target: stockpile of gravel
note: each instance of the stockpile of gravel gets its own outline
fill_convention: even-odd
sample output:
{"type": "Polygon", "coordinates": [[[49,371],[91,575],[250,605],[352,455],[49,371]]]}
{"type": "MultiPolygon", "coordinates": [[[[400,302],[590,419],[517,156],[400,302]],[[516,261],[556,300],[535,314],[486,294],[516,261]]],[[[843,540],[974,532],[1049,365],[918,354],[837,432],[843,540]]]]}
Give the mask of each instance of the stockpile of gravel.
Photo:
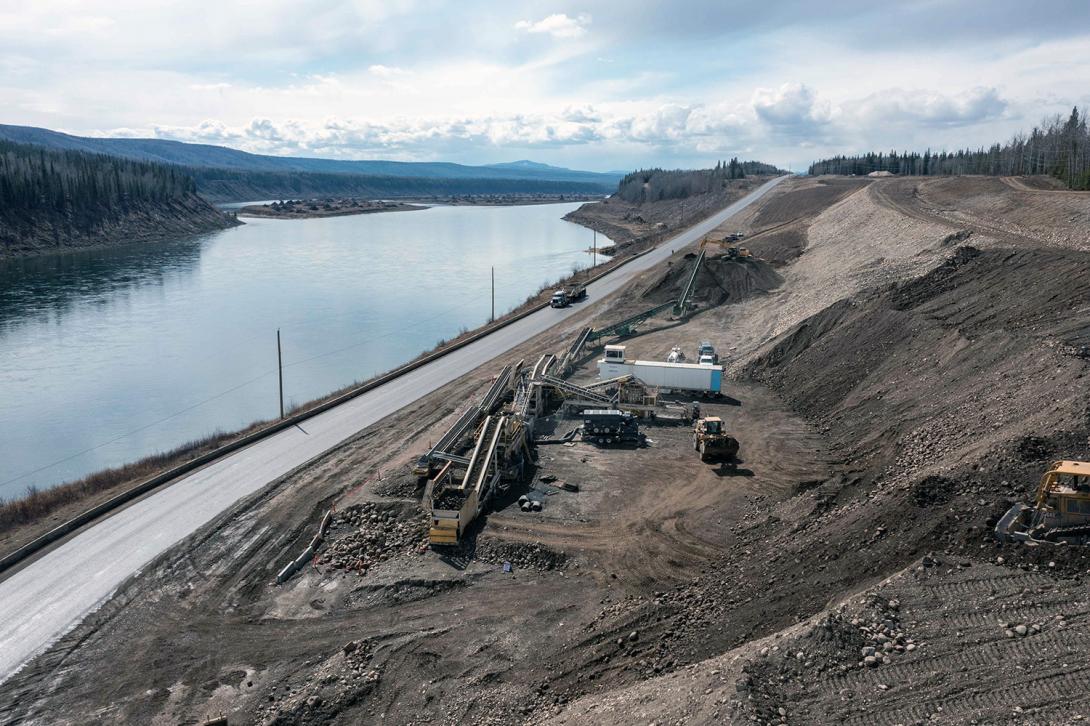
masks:
{"type": "Polygon", "coordinates": [[[364,503],[336,513],[331,530],[332,538],[319,556],[319,563],[329,568],[353,570],[364,575],[372,567],[399,554],[418,554],[427,548],[427,522],[421,517],[403,517],[396,512],[373,503],[364,503]],[[339,534],[347,529],[346,535],[339,534]]]}
{"type": "Polygon", "coordinates": [[[568,566],[569,559],[566,553],[554,550],[537,543],[504,542],[496,540],[479,540],[475,552],[476,559],[485,562],[500,564],[509,561],[514,569],[532,569],[541,571],[562,570],[568,566]]]}

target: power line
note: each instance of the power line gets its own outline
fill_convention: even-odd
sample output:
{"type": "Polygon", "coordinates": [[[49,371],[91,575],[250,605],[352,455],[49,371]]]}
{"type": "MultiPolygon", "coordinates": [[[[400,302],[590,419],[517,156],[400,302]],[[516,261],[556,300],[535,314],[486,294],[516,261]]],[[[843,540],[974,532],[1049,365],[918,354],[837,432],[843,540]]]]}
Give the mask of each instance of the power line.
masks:
{"type": "MultiPolygon", "coordinates": [[[[109,440],[72,454],[0,482],[0,488],[102,448],[154,427],[254,383],[277,371],[271,368],[252,378],[159,419],[119,435],[109,440]]],[[[476,302],[468,300],[465,304],[446,309],[438,314],[405,327],[376,336],[369,336],[350,345],[324,352],[310,357],[284,364],[285,367],[295,366],[352,349],[362,345],[393,336],[408,330],[415,329],[449,314],[463,310],[476,302]]],[[[256,336],[250,336],[248,340],[253,340],[256,336]]]]}

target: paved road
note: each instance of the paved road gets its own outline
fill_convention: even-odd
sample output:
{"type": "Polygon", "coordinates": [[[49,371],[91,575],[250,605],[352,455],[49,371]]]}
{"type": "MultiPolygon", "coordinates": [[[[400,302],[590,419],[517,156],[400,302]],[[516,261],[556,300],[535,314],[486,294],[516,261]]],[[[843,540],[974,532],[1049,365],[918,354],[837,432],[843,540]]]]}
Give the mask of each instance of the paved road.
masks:
{"type": "MultiPolygon", "coordinates": [[[[286,429],[187,476],[81,532],[0,583],[0,683],[102,604],[127,577],[244,497],[401,408],[544,331],[577,312],[578,308],[543,309],[418,369],[306,421],[305,433],[298,427],[286,429]]],[[[717,214],[589,286],[589,300],[599,300],[620,288],[632,277],[664,260],[675,250],[698,239],[770,190],[782,177],[769,182],[717,214]]]]}

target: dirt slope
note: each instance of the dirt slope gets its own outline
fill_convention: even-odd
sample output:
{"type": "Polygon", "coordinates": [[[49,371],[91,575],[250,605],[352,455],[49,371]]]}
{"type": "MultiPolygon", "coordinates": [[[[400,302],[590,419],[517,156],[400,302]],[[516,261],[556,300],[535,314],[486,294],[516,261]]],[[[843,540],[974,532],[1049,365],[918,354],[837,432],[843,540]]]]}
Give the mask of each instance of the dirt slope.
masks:
{"type": "MultiPolygon", "coordinates": [[[[1090,593],[1080,579],[1090,556],[1078,548],[1039,550],[997,546],[989,533],[997,517],[1015,498],[1025,499],[1048,460],[1090,456],[1090,396],[1085,385],[1090,318],[1085,253],[1005,232],[1002,241],[976,233],[970,238],[985,250],[946,239],[957,228],[914,206],[911,218],[885,203],[880,183],[826,210],[809,228],[809,248],[783,272],[785,283],[768,297],[749,300],[721,311],[728,325],[778,306],[777,327],[814,308],[737,367],[742,375],[765,381],[823,433],[842,467],[842,475],[804,486],[790,501],[770,501],[747,517],[732,554],[663,601],[696,605],[665,616],[664,639],[674,651],[712,654],[735,638],[740,647],[719,658],[611,694],[580,699],[556,718],[557,723],[602,722],[702,723],[711,720],[805,723],[1072,723],[1086,704],[1065,694],[1085,691],[1090,677],[1079,664],[1087,651],[1080,614],[1090,593]],[[903,655],[871,672],[862,655],[890,614],[872,610],[892,597],[905,611],[893,628],[903,655]],[[844,596],[914,562],[918,563],[866,605],[843,613],[825,608],[831,597],[844,596]],[[675,637],[676,625],[697,619],[698,636],[675,637]],[[760,653],[751,638],[770,634],[777,649],[760,653]],[[755,603],[760,603],[760,623],[745,625],[755,603]],[[864,220],[869,240],[849,231],[864,220]],[[799,618],[812,618],[801,632],[789,624],[799,618]],[[1042,634],[1071,627],[1069,637],[1042,634]]],[[[1075,226],[1055,230],[1059,240],[1079,230],[1075,226]]]]}

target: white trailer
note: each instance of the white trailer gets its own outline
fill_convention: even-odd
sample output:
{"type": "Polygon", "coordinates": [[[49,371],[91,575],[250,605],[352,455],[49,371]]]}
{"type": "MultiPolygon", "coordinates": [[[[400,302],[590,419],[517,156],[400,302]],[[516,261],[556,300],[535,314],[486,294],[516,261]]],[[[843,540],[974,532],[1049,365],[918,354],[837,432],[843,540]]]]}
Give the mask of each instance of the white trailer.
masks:
{"type": "Polygon", "coordinates": [[[646,386],[674,390],[685,390],[717,393],[721,393],[723,366],[635,360],[631,361],[625,360],[625,346],[606,346],[605,356],[598,361],[599,376],[602,380],[630,374],[646,386]]]}

